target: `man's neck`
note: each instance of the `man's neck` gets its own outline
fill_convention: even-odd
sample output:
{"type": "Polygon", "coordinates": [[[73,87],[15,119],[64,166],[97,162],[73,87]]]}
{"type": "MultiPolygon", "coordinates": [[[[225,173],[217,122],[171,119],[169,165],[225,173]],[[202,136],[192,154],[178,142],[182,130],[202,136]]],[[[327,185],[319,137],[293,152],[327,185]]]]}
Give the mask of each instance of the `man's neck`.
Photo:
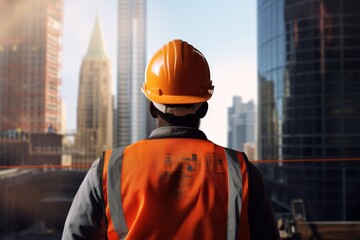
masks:
{"type": "Polygon", "coordinates": [[[184,127],[189,127],[199,129],[200,124],[200,120],[192,122],[188,122],[183,124],[179,124],[175,125],[168,122],[164,119],[163,119],[160,117],[158,117],[157,120],[157,127],[171,126],[184,127]]]}

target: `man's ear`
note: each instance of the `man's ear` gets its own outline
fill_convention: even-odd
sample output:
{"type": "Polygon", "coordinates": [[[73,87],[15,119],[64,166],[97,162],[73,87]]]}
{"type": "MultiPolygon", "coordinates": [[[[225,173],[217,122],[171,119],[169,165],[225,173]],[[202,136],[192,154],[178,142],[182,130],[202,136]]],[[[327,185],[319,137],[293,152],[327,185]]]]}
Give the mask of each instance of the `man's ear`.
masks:
{"type": "Polygon", "coordinates": [[[208,102],[204,102],[200,108],[197,112],[196,114],[199,118],[203,118],[207,113],[208,109],[208,102]]]}
{"type": "Polygon", "coordinates": [[[153,103],[150,101],[149,104],[149,109],[150,113],[153,118],[158,118],[157,110],[156,109],[153,103]]]}

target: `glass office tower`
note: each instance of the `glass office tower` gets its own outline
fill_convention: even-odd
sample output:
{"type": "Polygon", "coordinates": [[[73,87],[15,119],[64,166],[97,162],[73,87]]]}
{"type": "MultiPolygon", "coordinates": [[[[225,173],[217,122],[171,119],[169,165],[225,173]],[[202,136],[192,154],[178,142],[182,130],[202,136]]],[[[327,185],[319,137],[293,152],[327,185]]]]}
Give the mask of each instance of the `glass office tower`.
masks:
{"type": "Polygon", "coordinates": [[[349,161],[360,156],[360,129],[359,125],[360,115],[360,1],[356,0],[258,0],[258,45],[259,137],[259,159],[313,159],[313,162],[284,163],[262,167],[265,178],[270,182],[269,188],[273,201],[290,210],[290,201],[299,198],[304,200],[308,220],[359,220],[360,216],[360,161],[349,161]],[[326,161],[319,159],[331,159],[326,161]]]}
{"type": "Polygon", "coordinates": [[[148,110],[146,98],[141,92],[141,88],[144,81],[144,74],[146,66],[146,0],[118,0],[118,40],[117,94],[117,127],[116,146],[124,146],[143,138],[147,137],[147,128],[148,110]]]}

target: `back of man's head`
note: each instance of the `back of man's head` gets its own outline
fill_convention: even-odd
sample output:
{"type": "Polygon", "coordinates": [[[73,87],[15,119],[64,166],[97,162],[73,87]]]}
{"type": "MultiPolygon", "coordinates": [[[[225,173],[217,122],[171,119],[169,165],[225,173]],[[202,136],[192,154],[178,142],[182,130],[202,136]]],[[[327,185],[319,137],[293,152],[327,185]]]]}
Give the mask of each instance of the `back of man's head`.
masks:
{"type": "Polygon", "coordinates": [[[207,62],[203,54],[191,45],[184,41],[180,40],[174,40],[169,42],[154,54],[147,66],[145,75],[145,79],[142,90],[145,95],[152,103],[150,110],[153,117],[160,117],[171,125],[193,125],[193,122],[199,122],[199,119],[205,116],[208,108],[207,100],[211,98],[214,87],[210,78],[210,70],[207,62]]]}

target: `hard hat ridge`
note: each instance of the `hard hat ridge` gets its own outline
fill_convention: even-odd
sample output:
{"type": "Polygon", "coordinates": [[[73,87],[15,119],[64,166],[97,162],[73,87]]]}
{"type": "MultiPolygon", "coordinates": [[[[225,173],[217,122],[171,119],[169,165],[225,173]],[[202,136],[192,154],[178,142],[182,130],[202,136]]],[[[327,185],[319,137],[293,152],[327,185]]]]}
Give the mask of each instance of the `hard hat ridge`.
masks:
{"type": "Polygon", "coordinates": [[[149,62],[146,69],[145,78],[142,90],[143,92],[150,101],[165,104],[189,104],[203,102],[207,101],[212,95],[213,87],[210,78],[210,72],[208,64],[202,53],[191,45],[184,41],[177,39],[169,42],[156,52],[149,62]]]}

